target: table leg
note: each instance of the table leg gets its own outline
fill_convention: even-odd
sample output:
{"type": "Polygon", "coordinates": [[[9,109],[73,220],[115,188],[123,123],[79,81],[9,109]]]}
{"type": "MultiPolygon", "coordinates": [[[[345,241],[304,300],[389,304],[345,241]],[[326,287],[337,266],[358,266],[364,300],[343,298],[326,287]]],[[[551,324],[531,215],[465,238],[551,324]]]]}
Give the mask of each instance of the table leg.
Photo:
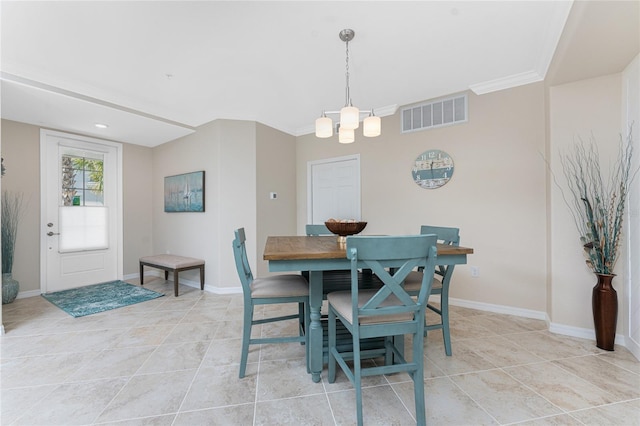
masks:
{"type": "Polygon", "coordinates": [[[310,271],[309,276],[310,315],[309,338],[310,343],[309,354],[310,359],[309,362],[313,382],[319,383],[323,365],[323,332],[321,320],[322,295],[323,283],[322,271],[310,271]]]}

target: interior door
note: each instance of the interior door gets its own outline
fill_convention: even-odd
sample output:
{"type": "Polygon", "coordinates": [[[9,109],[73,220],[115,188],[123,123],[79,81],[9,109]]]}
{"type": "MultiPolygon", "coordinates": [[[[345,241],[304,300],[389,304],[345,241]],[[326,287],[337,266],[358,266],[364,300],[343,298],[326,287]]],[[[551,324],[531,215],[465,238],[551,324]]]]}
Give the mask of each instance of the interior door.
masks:
{"type": "Polygon", "coordinates": [[[343,157],[308,162],[308,224],[322,224],[329,218],[361,220],[360,175],[360,159],[358,154],[353,156],[343,157]]]}
{"type": "Polygon", "coordinates": [[[118,279],[122,278],[122,213],[121,144],[57,132],[41,130],[41,145],[41,289],[43,293],[51,292],[118,279]]]}

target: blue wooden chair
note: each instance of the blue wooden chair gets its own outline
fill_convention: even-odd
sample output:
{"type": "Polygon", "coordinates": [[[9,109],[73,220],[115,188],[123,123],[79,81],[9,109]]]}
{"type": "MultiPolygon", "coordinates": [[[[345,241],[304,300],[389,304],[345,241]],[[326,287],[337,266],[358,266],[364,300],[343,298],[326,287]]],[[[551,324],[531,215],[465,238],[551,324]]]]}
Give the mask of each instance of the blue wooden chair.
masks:
{"type": "MultiPolygon", "coordinates": [[[[329,270],[323,272],[323,299],[326,300],[329,293],[345,289],[349,287],[351,278],[349,270],[329,270]]],[[[380,282],[375,275],[372,274],[370,270],[360,270],[359,280],[361,288],[380,288],[380,282]]],[[[335,236],[324,224],[307,224],[305,230],[307,236],[321,236],[326,235],[335,236]]],[[[308,272],[303,272],[303,274],[308,280],[308,272]]]]}
{"type": "Polygon", "coordinates": [[[307,224],[305,228],[306,235],[310,236],[331,235],[335,235],[323,224],[307,224]]]}
{"type": "Polygon", "coordinates": [[[356,393],[357,417],[358,425],[363,425],[361,380],[363,376],[408,372],[413,381],[417,424],[425,425],[424,370],[423,364],[425,315],[426,302],[431,291],[437,254],[435,235],[415,235],[411,236],[353,236],[346,239],[347,258],[351,260],[351,291],[332,292],[328,295],[329,309],[329,347],[328,380],[333,383],[336,377],[336,363],[340,366],[354,386],[356,393]],[[383,284],[379,290],[360,290],[358,283],[358,268],[370,268],[381,280],[383,284]],[[407,275],[416,267],[423,268],[421,288],[416,299],[404,290],[403,283],[407,275]],[[338,319],[352,335],[352,348],[348,351],[339,352],[336,337],[338,319]],[[401,336],[410,333],[413,337],[411,362],[406,361],[403,352],[404,343],[399,347],[394,344],[394,336],[401,336]],[[362,339],[384,337],[384,347],[379,349],[361,350],[360,345],[362,339]],[[384,355],[385,365],[362,368],[360,359],[384,355]],[[353,360],[353,370],[346,363],[353,360]]]}
{"type": "Polygon", "coordinates": [[[292,274],[286,274],[271,276],[263,278],[254,278],[248,261],[245,242],[246,240],[244,228],[240,228],[235,231],[235,238],[233,242],[233,248],[236,267],[242,285],[244,298],[244,310],[241,359],[239,377],[243,378],[245,374],[249,348],[250,344],[279,343],[300,342],[305,344],[307,366],[309,357],[309,353],[308,334],[303,331],[308,330],[309,322],[308,318],[309,306],[309,289],[307,280],[300,275],[292,274]],[[251,330],[253,325],[289,320],[297,319],[300,324],[300,331],[298,336],[289,336],[262,338],[251,338],[251,330]],[[283,303],[298,303],[298,314],[258,319],[253,319],[254,307],[258,305],[275,304],[283,303]]]}
{"type": "MultiPolygon", "coordinates": [[[[449,321],[449,290],[450,282],[454,269],[454,265],[439,265],[436,269],[431,294],[440,294],[440,309],[428,303],[426,307],[440,316],[440,322],[436,324],[426,324],[425,331],[425,335],[430,330],[442,329],[446,356],[452,356],[449,321]]],[[[459,234],[459,228],[431,226],[423,225],[421,228],[421,234],[437,234],[438,242],[449,245],[459,246],[460,239],[459,234]]],[[[405,281],[405,288],[410,294],[417,295],[420,288],[422,277],[422,273],[418,271],[413,271],[407,277],[405,281]]]]}

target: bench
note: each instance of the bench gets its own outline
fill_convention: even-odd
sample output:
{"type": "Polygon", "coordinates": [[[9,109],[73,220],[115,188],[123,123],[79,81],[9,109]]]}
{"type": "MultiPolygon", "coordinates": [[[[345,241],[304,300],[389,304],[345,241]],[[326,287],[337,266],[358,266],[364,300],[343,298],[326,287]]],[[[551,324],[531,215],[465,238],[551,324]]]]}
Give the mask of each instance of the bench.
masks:
{"type": "Polygon", "coordinates": [[[182,271],[194,269],[199,269],[201,290],[204,290],[204,267],[205,261],[201,259],[165,254],[159,255],[141,257],[139,261],[140,263],[140,284],[143,285],[144,277],[144,266],[151,267],[164,270],[164,274],[165,280],[168,280],[168,276],[169,272],[173,272],[174,278],[174,289],[175,297],[178,297],[178,274],[182,271]]]}

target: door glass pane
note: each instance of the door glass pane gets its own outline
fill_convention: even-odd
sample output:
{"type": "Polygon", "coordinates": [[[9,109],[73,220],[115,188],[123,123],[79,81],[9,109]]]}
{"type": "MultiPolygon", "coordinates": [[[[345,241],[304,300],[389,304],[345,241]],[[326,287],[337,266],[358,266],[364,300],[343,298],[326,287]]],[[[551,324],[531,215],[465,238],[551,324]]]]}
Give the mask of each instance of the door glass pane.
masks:
{"type": "Polygon", "coordinates": [[[62,184],[61,193],[61,206],[104,206],[104,191],[103,168],[104,164],[103,159],[89,158],[68,154],[63,154],[61,161],[62,184]]]}
{"type": "Polygon", "coordinates": [[[59,249],[60,253],[102,249],[108,248],[108,235],[107,210],[105,206],[103,169],[104,163],[103,154],[80,151],[70,153],[66,152],[61,154],[61,193],[59,213],[59,230],[60,234],[59,243],[59,249]]]}

